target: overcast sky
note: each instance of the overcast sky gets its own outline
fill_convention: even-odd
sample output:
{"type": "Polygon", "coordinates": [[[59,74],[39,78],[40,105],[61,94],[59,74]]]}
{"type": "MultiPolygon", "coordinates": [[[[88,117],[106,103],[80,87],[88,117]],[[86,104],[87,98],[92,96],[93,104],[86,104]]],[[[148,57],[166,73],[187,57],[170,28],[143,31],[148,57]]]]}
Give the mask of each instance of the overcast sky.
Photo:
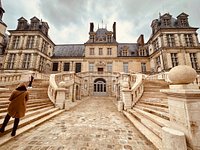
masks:
{"type": "MultiPolygon", "coordinates": [[[[48,23],[50,28],[49,33],[50,37],[54,42],[56,44],[68,44],[72,43],[76,44],[80,43],[81,44],[85,43],[88,39],[89,26],[90,22],[94,22],[94,30],[98,29],[98,23],[100,28],[107,26],[107,29],[112,31],[113,22],[116,22],[117,36],[117,41],[121,43],[130,42],[135,43],[140,34],[144,34],[146,43],[151,33],[151,29],[150,25],[153,19],[159,18],[159,13],[163,14],[165,13],[169,13],[176,18],[180,13],[184,12],[189,15],[189,20],[190,26],[195,27],[200,27],[200,0],[1,0],[5,12],[3,20],[7,25],[7,29],[16,29],[17,23],[17,19],[23,16],[25,18],[29,21],[33,17],[35,16],[44,21],[48,23]],[[101,24],[103,19],[103,25],[101,24]]],[[[199,29],[198,31],[199,35],[200,33],[199,29]]]]}

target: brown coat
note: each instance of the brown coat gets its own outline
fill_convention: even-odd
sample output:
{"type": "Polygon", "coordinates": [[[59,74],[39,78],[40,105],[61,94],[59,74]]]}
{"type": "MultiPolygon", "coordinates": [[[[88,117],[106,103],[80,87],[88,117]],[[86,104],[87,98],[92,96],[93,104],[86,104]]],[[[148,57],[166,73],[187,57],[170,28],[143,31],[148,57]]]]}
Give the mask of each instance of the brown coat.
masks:
{"type": "Polygon", "coordinates": [[[14,90],[11,94],[10,98],[8,99],[11,101],[8,107],[8,113],[11,117],[16,118],[20,118],[25,116],[26,108],[26,104],[29,98],[29,94],[28,91],[22,91],[14,90]]]}

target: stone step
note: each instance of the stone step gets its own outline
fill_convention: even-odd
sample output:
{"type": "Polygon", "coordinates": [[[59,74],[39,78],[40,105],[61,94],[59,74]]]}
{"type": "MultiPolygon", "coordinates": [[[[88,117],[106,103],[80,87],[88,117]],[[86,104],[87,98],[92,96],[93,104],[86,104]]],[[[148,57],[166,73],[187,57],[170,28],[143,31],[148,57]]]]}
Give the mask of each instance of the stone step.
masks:
{"type": "Polygon", "coordinates": [[[146,118],[137,112],[132,109],[129,109],[128,112],[145,126],[153,132],[160,138],[161,138],[161,130],[162,130],[161,126],[160,126],[157,124],[146,118]]]}
{"type": "MultiPolygon", "coordinates": [[[[16,137],[20,135],[25,132],[29,131],[29,130],[34,128],[43,123],[46,121],[47,121],[52,118],[62,113],[64,110],[57,110],[59,111],[55,111],[55,112],[50,114],[35,121],[30,124],[27,125],[20,128],[18,128],[15,138],[16,137]]],[[[9,133],[5,134],[5,135],[1,137],[0,143],[0,147],[1,146],[6,143],[13,139],[13,137],[11,137],[10,133],[9,133]]]]}
{"type": "MultiPolygon", "coordinates": [[[[33,115],[41,113],[53,108],[55,107],[51,106],[48,106],[50,107],[47,107],[40,109],[32,111],[30,111],[26,112],[26,113],[25,117],[22,118],[27,118],[33,115]]],[[[4,116],[0,119],[0,125],[2,125],[2,124],[7,113],[7,111],[4,116]]],[[[14,122],[14,118],[11,118],[8,124],[10,124],[14,122]]]]}
{"type": "Polygon", "coordinates": [[[149,101],[145,99],[146,100],[141,100],[137,103],[144,104],[155,106],[166,108],[168,108],[168,102],[166,101],[150,101],[149,99],[149,101]]]}
{"type": "MultiPolygon", "coordinates": [[[[20,121],[18,128],[20,128],[27,125],[32,123],[33,122],[38,120],[50,114],[55,112],[56,111],[60,109],[56,108],[53,108],[51,109],[50,109],[47,111],[34,115],[31,116],[27,118],[22,118],[20,121]]],[[[0,135],[0,137],[9,132],[12,130],[13,124],[8,124],[10,125],[7,125],[4,133],[0,135]]]]}
{"type": "MultiPolygon", "coordinates": [[[[50,104],[46,104],[42,105],[29,108],[27,108],[27,112],[30,111],[32,111],[44,108],[51,106],[53,106],[53,104],[49,103],[50,104]]],[[[5,117],[6,112],[7,114],[7,109],[6,111],[0,112],[0,117],[1,119],[4,115],[5,117]]]]}
{"type": "Polygon", "coordinates": [[[148,119],[152,121],[162,127],[167,126],[165,127],[170,127],[170,123],[169,120],[167,120],[158,116],[142,110],[134,107],[133,110],[139,113],[148,119]]]}
{"type": "MultiPolygon", "coordinates": [[[[35,98],[37,99],[29,99],[27,103],[30,103],[44,101],[50,101],[49,98],[44,98],[46,99],[42,98],[43,99],[39,98],[35,98]]],[[[0,105],[3,104],[7,104],[11,101],[7,100],[9,99],[4,98],[0,99],[0,105]]]]}
{"type": "Polygon", "coordinates": [[[169,112],[168,108],[164,107],[163,108],[161,104],[161,106],[157,105],[156,107],[155,105],[140,103],[140,102],[135,105],[140,106],[147,108],[150,108],[155,110],[165,112],[165,113],[169,113],[169,112]]]}
{"type": "Polygon", "coordinates": [[[129,113],[125,111],[123,111],[123,113],[134,125],[145,137],[149,140],[159,149],[163,148],[162,147],[162,143],[160,138],[153,132],[145,126],[139,121],[129,113]]]}
{"type": "Polygon", "coordinates": [[[137,105],[134,107],[147,112],[155,115],[165,119],[168,120],[169,120],[169,113],[164,112],[160,111],[150,108],[139,105],[137,105]]]}
{"type": "MultiPolygon", "coordinates": [[[[26,106],[27,110],[29,108],[39,107],[38,106],[48,105],[48,104],[52,105],[51,101],[47,101],[49,102],[45,102],[33,103],[26,106]]],[[[8,107],[3,107],[5,108],[0,108],[0,112],[8,111],[7,110],[8,107]]]]}

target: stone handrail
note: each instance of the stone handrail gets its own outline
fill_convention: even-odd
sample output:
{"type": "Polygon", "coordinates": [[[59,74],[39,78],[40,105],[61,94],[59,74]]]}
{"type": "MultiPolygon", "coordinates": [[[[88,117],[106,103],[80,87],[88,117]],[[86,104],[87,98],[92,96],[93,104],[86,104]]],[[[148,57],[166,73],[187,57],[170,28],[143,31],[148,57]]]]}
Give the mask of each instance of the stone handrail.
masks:
{"type": "Polygon", "coordinates": [[[120,88],[121,86],[120,94],[120,98],[124,105],[124,109],[126,110],[132,108],[141,97],[143,93],[144,90],[143,85],[143,78],[145,78],[146,77],[142,74],[121,74],[120,79],[120,88]]]}
{"type": "Polygon", "coordinates": [[[136,74],[133,76],[137,76],[135,78],[135,82],[131,88],[132,99],[133,99],[132,105],[133,107],[136,103],[141,97],[144,91],[143,81],[144,80],[142,79],[146,77],[142,74],[136,74]]]}
{"type": "Polygon", "coordinates": [[[8,73],[1,73],[0,76],[0,86],[5,86],[10,85],[17,84],[21,82],[28,82],[30,79],[31,74],[35,73],[34,74],[34,78],[37,79],[49,79],[49,75],[47,74],[40,73],[36,73],[31,71],[25,71],[27,72],[16,73],[12,72],[8,73]]]}
{"type": "MultiPolygon", "coordinates": [[[[152,80],[163,80],[167,82],[170,82],[171,84],[171,82],[168,77],[168,73],[170,72],[163,72],[161,73],[156,74],[152,75],[149,75],[147,78],[147,79],[152,80]]],[[[200,75],[197,75],[196,79],[194,80],[193,84],[198,84],[196,85],[200,86],[200,75]]]]}
{"type": "Polygon", "coordinates": [[[69,100],[69,95],[71,88],[75,81],[76,76],[75,78],[74,72],[67,72],[69,73],[64,73],[52,74],[50,75],[48,91],[48,95],[50,99],[54,104],[60,108],[64,109],[65,107],[65,103],[68,98],[69,100]]]}

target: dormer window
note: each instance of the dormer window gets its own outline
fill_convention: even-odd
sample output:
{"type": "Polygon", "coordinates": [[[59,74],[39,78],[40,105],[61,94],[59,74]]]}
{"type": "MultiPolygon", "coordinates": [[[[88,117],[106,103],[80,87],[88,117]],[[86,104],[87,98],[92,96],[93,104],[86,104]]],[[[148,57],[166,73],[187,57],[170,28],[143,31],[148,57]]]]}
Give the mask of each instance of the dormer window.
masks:
{"type": "Polygon", "coordinates": [[[188,23],[186,18],[181,18],[183,19],[180,19],[181,26],[184,26],[182,27],[187,26],[188,26],[188,23]]]}
{"type": "Polygon", "coordinates": [[[39,23],[35,22],[32,22],[32,29],[37,29],[37,24],[39,23]]]}
{"type": "Polygon", "coordinates": [[[164,26],[170,26],[170,19],[166,18],[164,19],[163,20],[164,26]]]}

